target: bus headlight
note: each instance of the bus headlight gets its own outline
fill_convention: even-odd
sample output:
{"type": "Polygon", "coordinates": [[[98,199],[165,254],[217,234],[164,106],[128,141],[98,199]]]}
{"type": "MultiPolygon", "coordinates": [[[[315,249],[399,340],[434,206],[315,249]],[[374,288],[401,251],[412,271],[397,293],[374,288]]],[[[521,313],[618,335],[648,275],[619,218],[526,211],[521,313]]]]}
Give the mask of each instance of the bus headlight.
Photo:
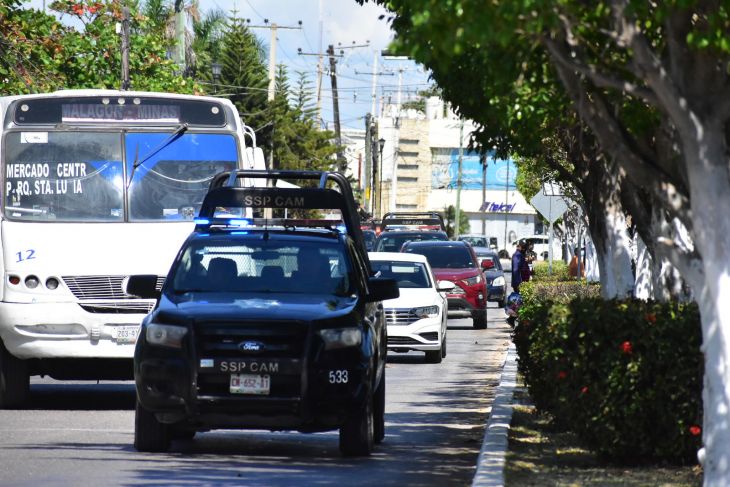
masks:
{"type": "Polygon", "coordinates": [[[147,342],[154,345],[163,346],[174,348],[182,348],[182,341],[188,330],[186,327],[170,325],[165,325],[152,323],[147,326],[145,336],[147,342]]]}
{"type": "Polygon", "coordinates": [[[317,332],[324,342],[325,350],[329,350],[357,346],[361,345],[362,339],[362,333],[360,329],[355,327],[345,328],[322,329],[317,332]]]}

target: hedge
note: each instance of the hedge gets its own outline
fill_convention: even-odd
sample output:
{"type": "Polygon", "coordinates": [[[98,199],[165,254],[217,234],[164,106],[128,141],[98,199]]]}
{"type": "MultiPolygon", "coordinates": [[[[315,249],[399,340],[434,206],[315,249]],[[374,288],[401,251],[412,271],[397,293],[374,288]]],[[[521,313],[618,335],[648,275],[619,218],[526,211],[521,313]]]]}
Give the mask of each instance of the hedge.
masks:
{"type": "Polygon", "coordinates": [[[589,294],[597,292],[597,286],[574,283],[573,287],[566,287],[566,283],[553,283],[552,288],[544,282],[534,281],[524,288],[523,303],[514,336],[519,356],[519,367],[536,407],[553,415],[557,424],[575,431],[588,447],[605,456],[622,461],[663,460],[679,463],[694,463],[701,443],[702,406],[701,401],[703,358],[700,351],[701,333],[697,306],[692,304],[645,302],[637,300],[603,300],[589,294]],[[576,290],[577,299],[570,296],[569,290],[576,290]]]}

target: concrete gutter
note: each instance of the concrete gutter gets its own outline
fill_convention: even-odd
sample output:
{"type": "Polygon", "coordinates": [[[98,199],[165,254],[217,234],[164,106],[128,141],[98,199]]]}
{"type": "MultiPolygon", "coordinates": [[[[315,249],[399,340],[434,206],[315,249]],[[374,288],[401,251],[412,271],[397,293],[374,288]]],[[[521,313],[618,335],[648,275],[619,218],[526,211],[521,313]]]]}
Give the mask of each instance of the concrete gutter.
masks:
{"type": "Polygon", "coordinates": [[[517,376],[517,355],[514,343],[510,342],[506,354],[500,382],[496,392],[477,464],[477,469],[472,483],[472,487],[504,486],[504,470],[506,454],[508,447],[508,437],[513,410],[513,397],[517,376]]]}

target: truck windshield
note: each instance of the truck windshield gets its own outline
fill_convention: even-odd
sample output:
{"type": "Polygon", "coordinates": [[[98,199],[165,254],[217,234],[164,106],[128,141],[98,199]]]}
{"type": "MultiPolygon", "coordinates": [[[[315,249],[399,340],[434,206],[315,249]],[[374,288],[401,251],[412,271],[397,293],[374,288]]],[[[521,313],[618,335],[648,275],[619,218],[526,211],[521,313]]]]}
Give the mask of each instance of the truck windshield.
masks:
{"type": "Polygon", "coordinates": [[[184,250],[173,277],[171,291],[176,294],[194,292],[280,293],[348,295],[352,293],[351,267],[342,247],[319,242],[299,242],[251,241],[225,236],[204,241],[193,241],[184,250]]]}
{"type": "Polygon", "coordinates": [[[171,133],[158,132],[132,133],[88,131],[12,131],[4,139],[5,211],[10,218],[22,220],[80,222],[125,222],[125,162],[128,179],[131,175],[135,158],[141,162],[150,152],[155,154],[138,166],[128,184],[128,219],[132,221],[155,221],[193,219],[208,189],[210,179],[218,172],[234,169],[237,164],[237,143],[232,134],[185,133],[165,146],[171,133]]]}

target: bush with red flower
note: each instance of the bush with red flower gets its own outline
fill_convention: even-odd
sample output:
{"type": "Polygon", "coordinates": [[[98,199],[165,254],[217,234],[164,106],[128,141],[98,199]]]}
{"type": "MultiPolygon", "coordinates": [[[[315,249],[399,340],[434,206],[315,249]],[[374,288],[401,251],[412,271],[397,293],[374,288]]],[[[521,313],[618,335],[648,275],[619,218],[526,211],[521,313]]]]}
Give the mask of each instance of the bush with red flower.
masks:
{"type": "Polygon", "coordinates": [[[573,430],[593,450],[610,458],[629,461],[658,460],[686,463],[696,463],[696,453],[701,445],[702,410],[701,397],[703,368],[699,314],[695,304],[645,302],[636,300],[604,300],[597,297],[542,299],[528,292],[520,311],[520,318],[513,335],[518,351],[518,364],[536,407],[554,417],[556,425],[573,430]],[[528,326],[521,325],[527,319],[528,326]]]}

